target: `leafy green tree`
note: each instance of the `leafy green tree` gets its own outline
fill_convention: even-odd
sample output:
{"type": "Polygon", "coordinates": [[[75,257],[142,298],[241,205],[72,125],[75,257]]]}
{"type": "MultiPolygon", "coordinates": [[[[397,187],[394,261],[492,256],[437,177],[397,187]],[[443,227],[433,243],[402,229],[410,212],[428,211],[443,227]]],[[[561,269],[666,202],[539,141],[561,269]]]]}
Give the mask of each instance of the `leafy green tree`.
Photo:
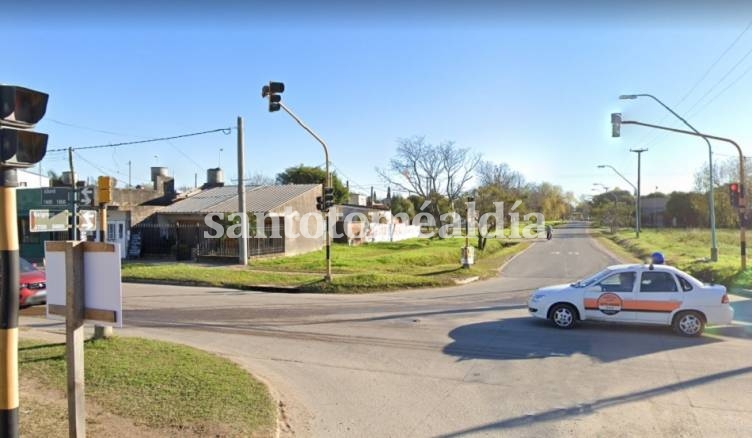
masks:
{"type": "Polygon", "coordinates": [[[397,195],[391,197],[391,211],[393,215],[401,213],[405,213],[411,219],[415,216],[416,212],[413,203],[409,200],[401,196],[397,195]]]}
{"type": "MultiPolygon", "coordinates": [[[[322,168],[306,166],[302,165],[291,167],[276,175],[276,182],[279,184],[326,184],[326,172],[322,168]]],[[[335,203],[341,204],[349,202],[349,192],[346,187],[342,183],[335,173],[332,173],[332,183],[334,190],[335,203]]]]}

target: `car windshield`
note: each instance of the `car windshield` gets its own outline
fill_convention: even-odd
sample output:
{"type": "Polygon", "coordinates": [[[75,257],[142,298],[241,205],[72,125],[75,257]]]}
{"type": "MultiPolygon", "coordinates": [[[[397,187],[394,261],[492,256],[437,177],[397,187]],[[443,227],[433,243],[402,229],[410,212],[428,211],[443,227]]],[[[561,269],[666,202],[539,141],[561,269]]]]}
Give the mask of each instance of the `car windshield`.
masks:
{"type": "Polygon", "coordinates": [[[20,272],[23,273],[35,272],[37,270],[31,263],[26,260],[22,258],[20,260],[20,272]]]}
{"type": "Polygon", "coordinates": [[[606,269],[591,276],[571,284],[572,287],[582,288],[583,287],[587,287],[599,281],[610,273],[611,273],[611,269],[606,269]]]}

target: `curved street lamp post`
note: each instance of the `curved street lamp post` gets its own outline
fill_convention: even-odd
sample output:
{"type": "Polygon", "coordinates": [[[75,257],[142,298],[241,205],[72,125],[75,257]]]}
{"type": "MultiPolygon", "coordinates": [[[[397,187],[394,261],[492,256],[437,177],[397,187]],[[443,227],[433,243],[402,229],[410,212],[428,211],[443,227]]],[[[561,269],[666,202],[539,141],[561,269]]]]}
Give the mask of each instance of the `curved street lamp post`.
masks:
{"type": "MultiPolygon", "coordinates": [[[[650,94],[644,93],[639,94],[620,95],[618,99],[625,100],[633,100],[642,97],[647,97],[652,99],[668,111],[682,122],[694,132],[698,136],[702,137],[707,143],[709,155],[709,196],[708,194],[709,217],[711,232],[711,261],[718,261],[718,254],[715,219],[714,196],[714,183],[712,157],[712,147],[708,136],[703,135],[686,120],[656,97],[650,94]]],[[[743,184],[744,181],[739,182],[743,184]]]]}

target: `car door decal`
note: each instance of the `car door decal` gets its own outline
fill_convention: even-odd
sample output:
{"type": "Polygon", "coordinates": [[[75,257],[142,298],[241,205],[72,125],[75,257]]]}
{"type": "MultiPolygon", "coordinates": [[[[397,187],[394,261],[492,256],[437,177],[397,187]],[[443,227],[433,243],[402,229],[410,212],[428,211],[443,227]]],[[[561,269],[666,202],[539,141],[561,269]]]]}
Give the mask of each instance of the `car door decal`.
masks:
{"type": "Polygon", "coordinates": [[[656,312],[663,313],[669,313],[681,307],[681,302],[673,300],[667,301],[637,300],[622,300],[618,295],[611,293],[604,293],[596,299],[585,299],[585,310],[599,310],[608,315],[612,315],[622,311],[656,312]]]}

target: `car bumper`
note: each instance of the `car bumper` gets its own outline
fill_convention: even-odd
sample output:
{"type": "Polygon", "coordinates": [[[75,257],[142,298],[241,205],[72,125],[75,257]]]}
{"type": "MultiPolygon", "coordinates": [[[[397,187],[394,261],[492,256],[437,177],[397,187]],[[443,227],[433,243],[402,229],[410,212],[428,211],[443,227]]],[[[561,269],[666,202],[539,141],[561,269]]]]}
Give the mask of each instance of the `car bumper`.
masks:
{"type": "Polygon", "coordinates": [[[24,301],[23,301],[22,305],[27,306],[42,304],[45,304],[47,296],[46,289],[37,289],[39,290],[34,290],[33,294],[28,295],[24,301]]]}
{"type": "Polygon", "coordinates": [[[707,319],[706,323],[709,325],[724,325],[731,324],[733,320],[734,314],[734,309],[729,305],[716,307],[705,312],[705,315],[707,319]]]}
{"type": "Polygon", "coordinates": [[[547,306],[544,306],[539,303],[532,303],[528,302],[528,310],[531,316],[533,316],[544,319],[547,319],[546,310],[547,312],[547,306]]]}

